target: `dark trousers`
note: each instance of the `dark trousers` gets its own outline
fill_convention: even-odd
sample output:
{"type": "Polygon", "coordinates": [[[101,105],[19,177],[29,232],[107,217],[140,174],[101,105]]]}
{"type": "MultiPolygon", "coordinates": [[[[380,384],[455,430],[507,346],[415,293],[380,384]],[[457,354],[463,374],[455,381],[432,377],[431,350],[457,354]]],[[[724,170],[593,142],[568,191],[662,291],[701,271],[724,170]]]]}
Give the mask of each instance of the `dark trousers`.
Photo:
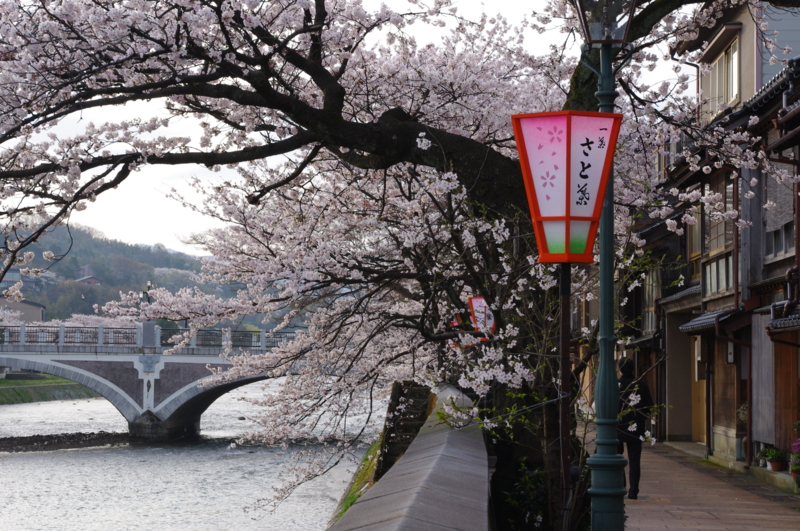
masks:
{"type": "Polygon", "coordinates": [[[630,486],[628,490],[628,494],[629,498],[634,499],[638,497],[639,489],[639,484],[641,473],[641,467],[640,465],[642,449],[642,442],[639,440],[632,440],[632,438],[625,438],[625,440],[619,440],[617,450],[619,454],[623,454],[623,443],[627,448],[627,455],[629,471],[629,482],[630,486]]]}

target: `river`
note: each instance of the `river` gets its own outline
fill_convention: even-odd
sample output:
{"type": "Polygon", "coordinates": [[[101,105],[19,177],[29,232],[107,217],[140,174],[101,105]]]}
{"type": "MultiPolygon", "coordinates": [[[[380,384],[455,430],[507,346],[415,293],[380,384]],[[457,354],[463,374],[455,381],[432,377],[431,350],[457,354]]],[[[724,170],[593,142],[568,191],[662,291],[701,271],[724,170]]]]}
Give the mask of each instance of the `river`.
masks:
{"type": "MultiPolygon", "coordinates": [[[[352,463],[341,464],[327,474],[300,487],[271,514],[263,510],[245,512],[258,498],[268,496],[277,482],[281,466],[289,462],[287,452],[279,448],[253,447],[229,448],[229,441],[253,425],[238,418],[254,414],[254,406],[238,399],[259,394],[262,384],[252,384],[223,395],[204,413],[201,423],[202,435],[199,440],[183,444],[110,446],[81,449],[17,453],[0,453],[0,528],[4,531],[245,531],[307,531],[324,530],[355,468],[352,463]]],[[[87,399],[0,406],[0,437],[43,435],[79,432],[127,432],[127,422],[105,398],[87,399]]]]}

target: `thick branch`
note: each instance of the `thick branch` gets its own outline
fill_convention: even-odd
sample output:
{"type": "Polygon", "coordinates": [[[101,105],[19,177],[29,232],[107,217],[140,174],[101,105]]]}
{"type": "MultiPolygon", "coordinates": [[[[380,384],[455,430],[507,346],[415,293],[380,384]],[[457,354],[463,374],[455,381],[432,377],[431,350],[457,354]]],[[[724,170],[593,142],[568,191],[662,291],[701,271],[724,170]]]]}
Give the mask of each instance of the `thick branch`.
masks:
{"type": "MultiPolygon", "coordinates": [[[[96,158],[78,165],[81,171],[86,171],[111,164],[128,164],[144,162],[151,164],[176,165],[185,164],[198,164],[209,166],[233,164],[266,158],[271,156],[288,153],[315,141],[315,136],[307,131],[293,137],[267,145],[244,148],[238,151],[215,153],[170,153],[159,156],[152,155],[146,158],[141,153],[134,153],[96,158]]],[[[49,163],[26,169],[0,172],[0,179],[26,179],[43,174],[67,169],[59,164],[49,163]]]]}

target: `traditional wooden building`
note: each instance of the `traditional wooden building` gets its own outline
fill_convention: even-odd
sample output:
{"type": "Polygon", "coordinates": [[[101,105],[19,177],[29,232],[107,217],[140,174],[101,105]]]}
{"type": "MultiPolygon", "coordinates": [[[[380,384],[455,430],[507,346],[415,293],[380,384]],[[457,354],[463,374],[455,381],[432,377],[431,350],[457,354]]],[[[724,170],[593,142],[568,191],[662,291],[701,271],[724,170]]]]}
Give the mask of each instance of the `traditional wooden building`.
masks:
{"type": "MultiPolygon", "coordinates": [[[[653,367],[651,380],[658,401],[667,406],[656,421],[658,438],[668,441],[693,441],[704,445],[709,456],[723,464],[738,461],[748,464],[762,447],[775,446],[787,451],[800,434],[793,428],[800,415],[800,266],[796,226],[800,188],[796,183],[800,138],[800,56],[777,65],[771,64],[761,36],[746,8],[731,9],[716,27],[702,30],[695,40],[682,43],[676,55],[701,49],[704,62],[712,65],[710,73],[699,78],[698,88],[705,101],[697,120],[700,127],[721,127],[758,136],[773,165],[787,171],[789,178],[780,180],[757,169],[717,167],[714,152],[687,143],[672,147],[662,159],[668,187],[685,192],[718,193],[725,209],[733,209],[751,226],[740,229],[734,221],[705,211],[698,212],[699,223],[686,226],[683,236],[665,232],[663,220],[642,230],[654,253],[660,253],[670,265],[651,272],[640,293],[641,336],[629,346],[642,367],[653,367]],[[701,166],[713,169],[710,173],[693,169],[680,154],[687,148],[702,159],[701,166]],[[679,271],[684,285],[676,286],[675,277],[679,271]]],[[[784,39],[800,41],[800,10],[785,12],[776,24],[784,39]]],[[[694,205],[675,203],[677,217],[694,205]]]]}

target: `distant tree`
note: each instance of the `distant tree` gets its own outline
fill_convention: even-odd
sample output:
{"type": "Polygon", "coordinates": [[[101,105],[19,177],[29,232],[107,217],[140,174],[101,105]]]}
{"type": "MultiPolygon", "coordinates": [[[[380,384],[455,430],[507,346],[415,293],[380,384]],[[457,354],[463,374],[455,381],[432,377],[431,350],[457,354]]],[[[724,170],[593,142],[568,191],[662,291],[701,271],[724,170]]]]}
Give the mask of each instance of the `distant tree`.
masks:
{"type": "Polygon", "coordinates": [[[108,286],[90,286],[86,284],[72,281],[67,281],[62,284],[52,287],[30,299],[46,306],[46,318],[61,320],[70,318],[74,314],[95,315],[94,305],[101,305],[109,300],[119,299],[119,291],[108,286]]]}
{"type": "Polygon", "coordinates": [[[123,256],[115,256],[110,261],[110,276],[113,280],[113,285],[122,286],[135,286],[144,285],[148,280],[153,278],[155,268],[153,266],[139,262],[123,256]]]}
{"type": "Polygon", "coordinates": [[[175,321],[164,319],[156,319],[156,325],[160,327],[164,330],[177,330],[181,327],[175,321]]]}
{"type": "Polygon", "coordinates": [[[70,255],[57,264],[54,264],[53,271],[58,273],[69,279],[75,279],[79,276],[81,264],[78,258],[74,255],[70,255]]]}
{"type": "MultiPolygon", "coordinates": [[[[93,235],[99,233],[82,226],[59,226],[41,237],[39,242],[30,246],[30,250],[35,254],[30,266],[41,268],[48,268],[68,278],[79,278],[80,274],[79,268],[87,264],[108,263],[119,257],[151,267],[169,267],[197,272],[200,268],[200,261],[193,257],[180,253],[171,253],[164,249],[159,249],[138,245],[134,245],[102,237],[98,238],[93,235]],[[44,259],[42,254],[48,250],[61,260],[54,263],[44,259]],[[69,251],[67,257],[63,255],[69,251]]],[[[113,285],[123,285],[128,283],[109,277],[106,281],[113,285]]],[[[140,266],[129,263],[130,267],[140,270],[140,266]]]]}

